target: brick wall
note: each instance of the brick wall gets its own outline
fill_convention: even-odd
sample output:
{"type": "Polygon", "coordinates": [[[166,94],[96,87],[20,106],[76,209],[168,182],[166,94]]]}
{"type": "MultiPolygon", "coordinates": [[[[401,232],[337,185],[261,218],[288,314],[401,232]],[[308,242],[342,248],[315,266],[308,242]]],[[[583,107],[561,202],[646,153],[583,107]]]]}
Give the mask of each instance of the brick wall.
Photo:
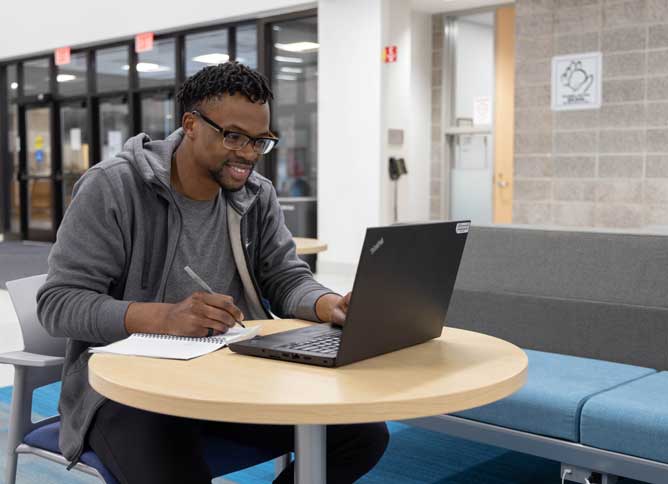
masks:
{"type": "Polygon", "coordinates": [[[635,228],[660,225],[668,226],[668,0],[516,0],[517,19],[515,127],[515,149],[513,223],[592,227],[635,228]],[[602,108],[598,110],[555,112],[550,111],[551,56],[600,50],[603,54],[602,108]]]}

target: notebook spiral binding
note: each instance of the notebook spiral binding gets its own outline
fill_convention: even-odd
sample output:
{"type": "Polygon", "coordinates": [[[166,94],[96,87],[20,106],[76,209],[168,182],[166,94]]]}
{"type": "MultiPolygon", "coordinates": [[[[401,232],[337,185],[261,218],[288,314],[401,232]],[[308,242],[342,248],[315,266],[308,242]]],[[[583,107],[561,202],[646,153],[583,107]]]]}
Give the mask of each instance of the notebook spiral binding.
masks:
{"type": "Polygon", "coordinates": [[[164,334],[156,334],[136,333],[134,336],[145,338],[154,339],[158,339],[174,341],[193,342],[211,343],[218,344],[226,344],[226,341],[224,337],[193,337],[179,336],[164,334]]]}

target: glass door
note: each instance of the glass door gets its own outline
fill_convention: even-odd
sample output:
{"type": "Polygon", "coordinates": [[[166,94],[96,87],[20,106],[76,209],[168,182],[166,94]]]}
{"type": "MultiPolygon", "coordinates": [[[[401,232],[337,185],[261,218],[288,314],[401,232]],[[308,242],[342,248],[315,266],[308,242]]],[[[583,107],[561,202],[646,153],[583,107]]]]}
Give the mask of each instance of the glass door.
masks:
{"type": "Polygon", "coordinates": [[[20,141],[18,129],[18,109],[15,104],[11,104],[9,108],[9,125],[8,140],[11,172],[9,178],[9,204],[10,208],[9,213],[10,222],[9,225],[9,230],[12,237],[20,237],[20,222],[21,216],[19,178],[19,159],[20,141]]]}
{"type": "Polygon", "coordinates": [[[279,197],[315,197],[317,182],[317,76],[318,60],[317,17],[309,17],[279,22],[272,24],[271,69],[271,83],[275,96],[272,106],[272,128],[279,133],[281,140],[276,149],[275,184],[279,197]]]}
{"type": "Polygon", "coordinates": [[[85,101],[60,105],[61,148],[63,179],[63,211],[67,209],[71,201],[72,192],[74,185],[90,165],[90,145],[87,121],[87,105],[85,101]]]}
{"type": "Polygon", "coordinates": [[[450,91],[443,98],[453,100],[450,107],[444,106],[445,112],[449,114],[449,125],[445,128],[450,170],[450,219],[470,219],[477,224],[492,224],[493,207],[492,203],[493,159],[494,61],[494,46],[495,20],[494,11],[446,17],[446,51],[448,58],[445,74],[450,91]]]}
{"type": "Polygon", "coordinates": [[[21,187],[24,196],[22,198],[25,204],[22,210],[25,215],[22,226],[23,238],[31,240],[53,240],[55,214],[54,209],[55,193],[52,147],[51,117],[52,113],[52,107],[31,107],[25,109],[26,150],[22,154],[25,158],[25,170],[21,177],[21,187]]]}
{"type": "Polygon", "coordinates": [[[119,97],[100,100],[99,107],[100,139],[102,147],[102,160],[109,159],[122,151],[123,145],[129,136],[129,113],[128,100],[127,96],[121,96],[119,97]]]}
{"type": "Polygon", "coordinates": [[[165,138],[175,130],[174,109],[174,102],[172,92],[165,92],[143,95],[141,102],[141,123],[142,131],[148,134],[152,140],[161,140],[165,138]]]}

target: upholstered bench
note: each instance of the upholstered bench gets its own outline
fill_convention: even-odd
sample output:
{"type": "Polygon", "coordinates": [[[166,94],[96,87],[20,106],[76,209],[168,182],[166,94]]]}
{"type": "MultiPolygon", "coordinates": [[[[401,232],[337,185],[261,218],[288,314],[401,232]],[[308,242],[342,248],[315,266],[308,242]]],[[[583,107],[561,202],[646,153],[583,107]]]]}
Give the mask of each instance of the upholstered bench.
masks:
{"type": "Polygon", "coordinates": [[[500,402],[452,415],[413,420],[409,423],[462,437],[562,462],[562,477],[575,482],[610,483],[623,476],[654,483],[668,483],[668,286],[668,236],[657,235],[496,226],[472,227],[447,319],[450,326],[478,331],[506,339],[525,349],[529,360],[528,381],[521,390],[500,402]]]}

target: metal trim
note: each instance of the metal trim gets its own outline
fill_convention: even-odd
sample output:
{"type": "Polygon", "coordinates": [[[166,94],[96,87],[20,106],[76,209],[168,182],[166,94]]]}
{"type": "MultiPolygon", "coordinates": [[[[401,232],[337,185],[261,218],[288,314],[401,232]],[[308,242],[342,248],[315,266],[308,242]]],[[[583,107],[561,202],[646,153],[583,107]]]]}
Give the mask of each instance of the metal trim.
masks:
{"type": "Polygon", "coordinates": [[[585,468],[601,473],[627,477],[656,484],[668,482],[668,464],[591,447],[582,444],[529,433],[449,415],[441,415],[401,421],[408,425],[448,434],[457,437],[496,446],[585,468]]]}
{"type": "MultiPolygon", "coordinates": [[[[50,461],[67,467],[71,462],[61,455],[42,449],[30,446],[26,444],[20,444],[16,449],[16,454],[32,454],[50,461]]],[[[73,467],[74,469],[100,479],[104,483],[105,481],[101,474],[94,468],[80,462],[73,467]]]]}

